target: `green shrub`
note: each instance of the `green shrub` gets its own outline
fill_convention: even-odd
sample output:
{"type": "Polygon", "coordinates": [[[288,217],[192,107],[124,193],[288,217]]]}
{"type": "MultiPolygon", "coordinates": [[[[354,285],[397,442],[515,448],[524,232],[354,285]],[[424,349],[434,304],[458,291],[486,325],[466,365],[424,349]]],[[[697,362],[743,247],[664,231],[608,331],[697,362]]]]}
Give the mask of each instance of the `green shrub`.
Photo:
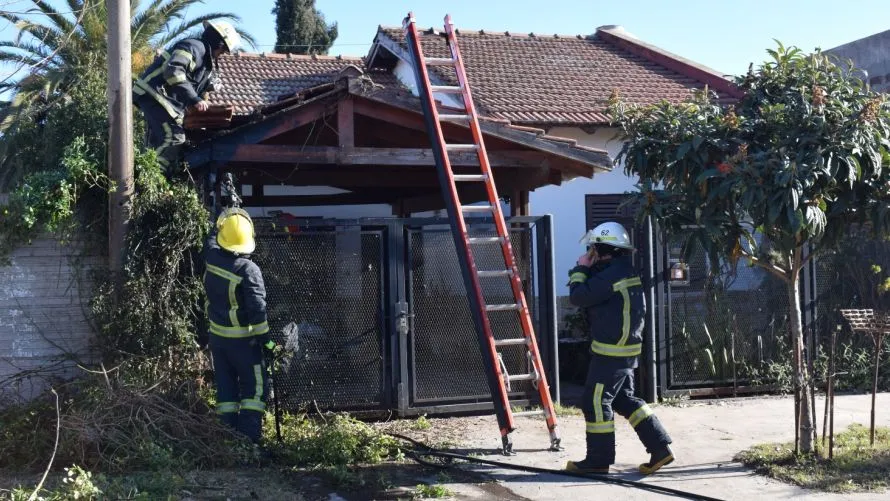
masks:
{"type": "MultiPolygon", "coordinates": [[[[402,457],[397,440],[376,430],[370,426],[347,415],[339,414],[324,419],[310,419],[302,415],[284,414],[281,421],[282,443],[273,446],[278,456],[290,465],[308,467],[379,463],[385,460],[402,457]]],[[[274,443],[274,417],[267,415],[265,432],[269,443],[274,443]]]]}

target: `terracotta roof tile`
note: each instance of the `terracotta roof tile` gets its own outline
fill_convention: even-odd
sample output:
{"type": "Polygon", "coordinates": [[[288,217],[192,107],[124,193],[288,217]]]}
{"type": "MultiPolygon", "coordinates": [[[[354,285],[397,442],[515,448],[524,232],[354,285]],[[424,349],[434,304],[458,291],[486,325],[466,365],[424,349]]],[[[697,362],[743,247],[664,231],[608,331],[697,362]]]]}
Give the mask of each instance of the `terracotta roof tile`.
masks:
{"type": "MultiPolygon", "coordinates": [[[[606,114],[608,99],[616,88],[623,100],[646,105],[661,100],[678,101],[687,98],[692,90],[703,88],[705,80],[719,78],[692,63],[610,30],[598,30],[594,36],[566,35],[537,35],[459,30],[458,37],[477,107],[482,115],[519,124],[576,125],[608,123],[609,118],[606,114]]],[[[368,65],[376,62],[356,57],[297,56],[274,54],[240,54],[220,57],[221,90],[211,93],[211,103],[234,105],[236,115],[249,115],[258,107],[274,103],[299,91],[334,81],[341,72],[352,66],[370,75],[374,82],[387,87],[402,87],[395,75],[385,69],[369,69],[368,65]]],[[[439,36],[425,30],[421,40],[427,57],[449,57],[448,49],[439,36]]],[[[403,29],[381,27],[377,34],[404,46],[403,29]]],[[[434,67],[443,83],[454,83],[453,72],[450,68],[434,67]]]]}
{"type": "MultiPolygon", "coordinates": [[[[458,39],[476,105],[480,112],[520,123],[577,124],[609,122],[606,113],[608,99],[615,88],[626,101],[642,104],[654,103],[664,99],[677,102],[687,98],[692,90],[705,87],[704,81],[677,72],[615,43],[613,38],[600,32],[592,36],[541,35],[458,30],[458,39]]],[[[428,29],[421,32],[421,42],[426,57],[450,57],[450,52],[439,33],[428,29]]],[[[378,32],[405,47],[403,28],[381,27],[378,32]]],[[[446,67],[433,67],[433,71],[447,84],[454,84],[453,69],[446,67]]]]}
{"type": "MultiPolygon", "coordinates": [[[[334,81],[340,72],[352,66],[368,72],[362,58],[315,56],[291,56],[280,54],[239,54],[231,56],[222,56],[219,60],[219,71],[222,84],[220,91],[210,93],[210,102],[216,104],[232,104],[235,108],[235,115],[245,115],[252,113],[256,107],[274,103],[299,91],[334,81]]],[[[385,85],[393,85],[398,82],[389,72],[377,70],[371,72],[372,80],[385,85]]]]}

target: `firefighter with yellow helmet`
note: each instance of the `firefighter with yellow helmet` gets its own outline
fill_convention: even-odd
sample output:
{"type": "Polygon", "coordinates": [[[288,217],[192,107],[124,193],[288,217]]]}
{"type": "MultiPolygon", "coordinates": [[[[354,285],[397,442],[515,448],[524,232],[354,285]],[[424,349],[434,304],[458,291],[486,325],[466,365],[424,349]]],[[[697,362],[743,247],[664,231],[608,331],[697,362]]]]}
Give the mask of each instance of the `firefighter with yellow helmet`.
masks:
{"type": "Polygon", "coordinates": [[[178,172],[179,156],[186,139],[183,125],[186,109],[192,107],[199,112],[207,111],[210,105],[203,96],[207,91],[218,90],[218,85],[213,77],[216,60],[221,54],[234,52],[240,46],[241,37],[230,23],[220,20],[213,20],[204,22],[204,31],[200,39],[192,38],[181,40],[168,51],[163,51],[133,84],[133,102],[142,110],[148,125],[148,144],[157,151],[159,160],[170,175],[178,172]]]}
{"type": "Polygon", "coordinates": [[[256,248],[253,223],[247,212],[239,208],[227,208],[217,218],[215,236],[209,239],[205,251],[205,271],[203,279],[207,298],[206,313],[217,394],[216,411],[222,421],[245,435],[255,444],[259,444],[269,385],[264,359],[264,350],[272,350],[275,346],[270,337],[266,311],[265,286],[260,267],[249,258],[256,248]]]}
{"type": "Polygon", "coordinates": [[[565,470],[584,473],[609,473],[610,467],[615,461],[615,433],[614,414],[618,413],[627,419],[650,454],[650,461],[639,466],[640,473],[651,474],[673,461],[674,457],[670,447],[671,439],[651,408],[641,399],[634,395],[634,371],[641,353],[646,305],[641,281],[632,263],[633,246],[626,228],[616,222],[606,222],[589,231],[582,240],[586,244],[588,252],[580,257],[576,265],[570,272],[570,302],[585,311],[590,327],[590,347],[591,359],[581,405],[585,417],[587,454],[582,461],[569,461],[565,470]]]}

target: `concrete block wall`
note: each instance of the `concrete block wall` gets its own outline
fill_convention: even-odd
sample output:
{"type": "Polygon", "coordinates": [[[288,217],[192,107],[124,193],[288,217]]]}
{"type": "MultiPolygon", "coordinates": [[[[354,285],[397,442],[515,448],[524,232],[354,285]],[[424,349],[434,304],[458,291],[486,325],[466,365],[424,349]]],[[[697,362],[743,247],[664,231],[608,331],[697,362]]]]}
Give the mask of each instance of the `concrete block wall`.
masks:
{"type": "Polygon", "coordinates": [[[82,255],[83,251],[76,246],[59,244],[55,238],[43,237],[30,244],[19,248],[11,255],[12,265],[0,267],[0,404],[31,398],[43,390],[57,378],[67,379],[77,373],[76,361],[89,362],[93,332],[87,316],[93,285],[91,281],[93,270],[105,263],[102,258],[82,255]]]}

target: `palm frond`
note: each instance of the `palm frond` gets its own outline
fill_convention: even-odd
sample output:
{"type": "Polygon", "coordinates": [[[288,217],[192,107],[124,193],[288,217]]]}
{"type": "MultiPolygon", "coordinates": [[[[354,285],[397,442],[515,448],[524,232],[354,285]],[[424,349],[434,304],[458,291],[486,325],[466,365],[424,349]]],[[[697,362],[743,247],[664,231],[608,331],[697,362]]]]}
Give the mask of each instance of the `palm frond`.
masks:
{"type": "Polygon", "coordinates": [[[58,29],[64,32],[70,32],[76,29],[75,22],[71,21],[64,15],[43,0],[31,0],[38,9],[55,24],[58,29]]]}

